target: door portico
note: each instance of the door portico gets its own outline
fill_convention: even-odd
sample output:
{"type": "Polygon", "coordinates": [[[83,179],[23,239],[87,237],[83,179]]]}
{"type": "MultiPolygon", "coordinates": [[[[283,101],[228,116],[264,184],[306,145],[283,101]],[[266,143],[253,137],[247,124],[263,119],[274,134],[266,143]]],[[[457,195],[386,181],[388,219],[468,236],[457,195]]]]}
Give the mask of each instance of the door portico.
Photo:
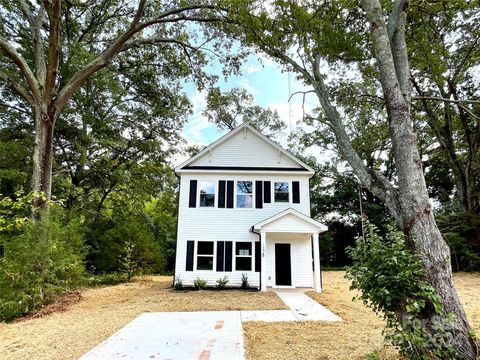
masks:
{"type": "MultiPolygon", "coordinates": [[[[290,265],[291,287],[312,287],[318,292],[322,291],[320,271],[319,233],[325,232],[328,228],[324,225],[293,209],[289,208],[263,221],[256,224],[252,227],[253,231],[260,234],[259,238],[261,254],[260,255],[261,260],[260,285],[261,291],[266,291],[267,286],[277,287],[282,286],[281,282],[285,282],[285,278],[279,283],[277,280],[277,275],[288,271],[288,265],[290,265]],[[286,254],[280,255],[276,253],[283,247],[279,244],[290,244],[290,264],[277,264],[277,261],[286,262],[288,258],[286,254]],[[313,270],[312,267],[312,252],[313,254],[313,270]]],[[[287,251],[285,245],[282,251],[287,251]]]]}

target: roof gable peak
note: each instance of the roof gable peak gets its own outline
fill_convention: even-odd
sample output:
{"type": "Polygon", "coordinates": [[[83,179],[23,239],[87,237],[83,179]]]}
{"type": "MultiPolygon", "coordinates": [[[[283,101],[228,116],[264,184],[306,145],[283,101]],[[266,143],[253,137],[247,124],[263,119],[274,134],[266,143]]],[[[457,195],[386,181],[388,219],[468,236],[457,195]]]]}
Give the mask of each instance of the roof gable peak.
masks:
{"type": "MultiPolygon", "coordinates": [[[[252,169],[262,167],[272,170],[278,169],[280,171],[286,167],[290,167],[295,170],[312,174],[315,172],[310,167],[272,140],[267,137],[247,122],[244,122],[206,147],[194,156],[176,167],[174,171],[179,172],[183,170],[198,168],[207,171],[209,167],[213,170],[219,168],[218,164],[212,164],[211,157],[213,152],[220,149],[231,152],[238,151],[238,144],[232,144],[242,139],[247,139],[249,133],[253,134],[257,140],[251,139],[250,142],[255,142],[247,145],[244,153],[234,154],[231,160],[234,164],[230,163],[224,168],[231,167],[237,163],[234,158],[249,152],[253,163],[252,169]],[[264,159],[267,165],[256,166],[257,157],[251,152],[257,150],[262,155],[270,152],[270,159],[264,159]],[[278,162],[271,159],[275,153],[278,158],[278,162]],[[255,146],[259,149],[249,149],[249,145],[255,146]],[[232,142],[231,149],[228,149],[228,142],[232,142]],[[239,135],[243,132],[245,133],[243,137],[239,135]],[[204,160],[208,156],[210,157],[208,161],[204,160]],[[283,156],[283,164],[280,163],[283,156]],[[191,166],[193,165],[203,165],[201,166],[191,166]]],[[[245,168],[245,166],[240,166],[240,168],[245,168]]]]}

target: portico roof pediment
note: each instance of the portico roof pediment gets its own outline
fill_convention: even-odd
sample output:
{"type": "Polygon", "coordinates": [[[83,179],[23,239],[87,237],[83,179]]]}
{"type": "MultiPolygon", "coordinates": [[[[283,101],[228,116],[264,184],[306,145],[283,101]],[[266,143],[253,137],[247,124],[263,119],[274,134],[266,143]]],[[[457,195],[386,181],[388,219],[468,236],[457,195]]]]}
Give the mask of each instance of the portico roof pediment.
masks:
{"type": "Polygon", "coordinates": [[[266,232],[301,233],[319,233],[327,231],[328,227],[298,211],[291,208],[285,210],[254,225],[253,228],[255,231],[266,232]]]}

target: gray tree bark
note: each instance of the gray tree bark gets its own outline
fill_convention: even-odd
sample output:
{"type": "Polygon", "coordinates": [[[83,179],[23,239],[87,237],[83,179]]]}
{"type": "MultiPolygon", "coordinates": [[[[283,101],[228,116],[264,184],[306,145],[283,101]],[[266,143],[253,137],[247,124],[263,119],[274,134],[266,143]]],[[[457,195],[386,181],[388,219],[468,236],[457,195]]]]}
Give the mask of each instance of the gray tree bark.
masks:
{"type": "MultiPolygon", "coordinates": [[[[410,96],[409,67],[404,32],[405,22],[409,4],[409,0],[397,0],[388,25],[388,30],[384,19],[383,10],[378,0],[362,0],[362,4],[371,27],[371,31],[375,55],[380,72],[380,77],[387,108],[390,134],[398,179],[398,205],[396,209],[399,214],[400,225],[406,234],[411,248],[419,254],[424,265],[426,278],[441,298],[442,309],[445,314],[453,313],[457,316],[452,327],[452,345],[459,359],[476,359],[477,353],[476,345],[471,336],[471,331],[465,313],[453,284],[449,247],[444,240],[436,224],[430,203],[417,144],[417,140],[410,115],[410,96]]],[[[434,312],[427,315],[425,329],[434,336],[437,331],[434,327],[434,312]]]]}

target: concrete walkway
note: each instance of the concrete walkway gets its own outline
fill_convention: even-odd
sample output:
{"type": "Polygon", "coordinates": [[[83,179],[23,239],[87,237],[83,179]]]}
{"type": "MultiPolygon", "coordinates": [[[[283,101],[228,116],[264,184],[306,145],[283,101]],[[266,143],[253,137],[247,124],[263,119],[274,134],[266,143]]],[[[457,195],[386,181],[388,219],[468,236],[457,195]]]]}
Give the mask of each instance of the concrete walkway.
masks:
{"type": "Polygon", "coordinates": [[[303,321],[342,321],[339,317],[301,292],[281,291],[276,291],[277,295],[289,306],[291,310],[239,311],[181,312],[144,313],[125,326],[115,334],[79,359],[83,360],[138,359],[160,359],[225,360],[240,360],[244,358],[242,322],[253,321],[278,322],[303,321]]]}
{"type": "Polygon", "coordinates": [[[290,310],[295,316],[296,320],[303,321],[341,321],[342,319],[314,300],[306,295],[302,292],[276,291],[277,294],[286,305],[289,306],[290,310]]]}

